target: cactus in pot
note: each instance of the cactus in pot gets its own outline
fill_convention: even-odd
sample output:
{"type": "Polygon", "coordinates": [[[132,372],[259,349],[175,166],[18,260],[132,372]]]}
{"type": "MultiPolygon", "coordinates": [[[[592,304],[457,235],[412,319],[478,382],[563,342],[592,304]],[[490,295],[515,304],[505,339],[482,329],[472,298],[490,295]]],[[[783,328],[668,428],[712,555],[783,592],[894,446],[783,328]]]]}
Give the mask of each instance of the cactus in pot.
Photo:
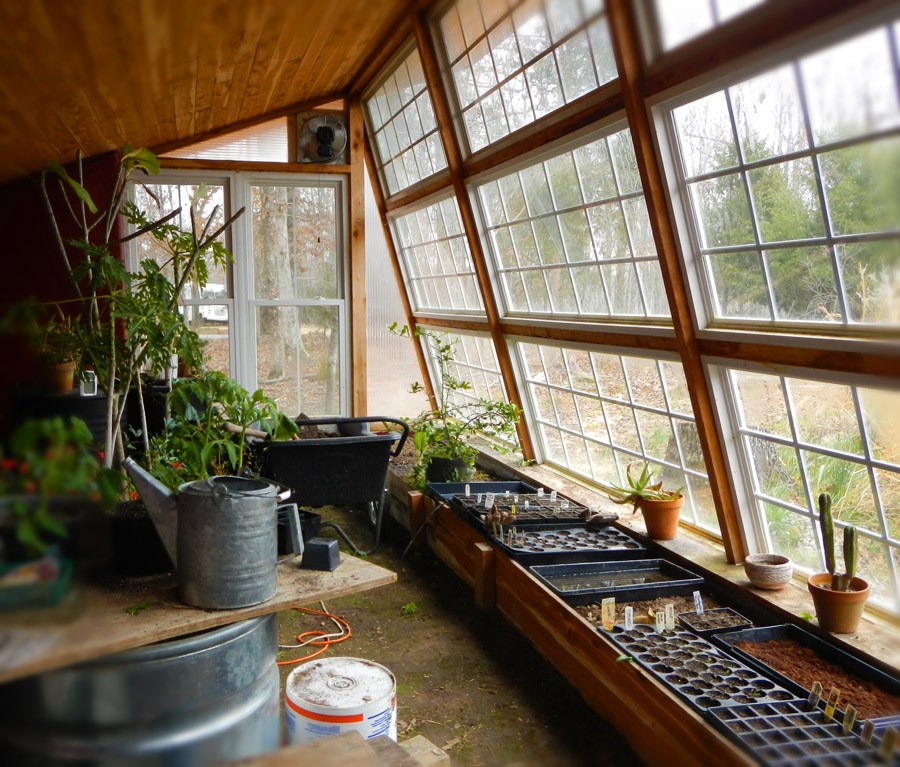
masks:
{"type": "Polygon", "coordinates": [[[851,526],[845,529],[843,539],[843,552],[844,564],[846,572],[842,573],[837,572],[835,545],[834,524],[832,510],[832,499],[829,493],[821,493],[818,498],[819,514],[819,522],[822,534],[824,552],[827,572],[831,575],[831,590],[836,591],[849,591],[851,582],[855,575],[858,558],[858,546],[857,531],[855,527],[851,526]]]}

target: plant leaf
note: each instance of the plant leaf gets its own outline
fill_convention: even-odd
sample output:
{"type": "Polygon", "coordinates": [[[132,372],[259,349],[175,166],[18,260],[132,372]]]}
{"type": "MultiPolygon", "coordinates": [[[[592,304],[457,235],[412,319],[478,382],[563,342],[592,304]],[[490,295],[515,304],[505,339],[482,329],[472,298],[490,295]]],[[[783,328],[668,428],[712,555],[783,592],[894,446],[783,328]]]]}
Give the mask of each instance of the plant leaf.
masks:
{"type": "Polygon", "coordinates": [[[45,167],[45,172],[49,172],[54,174],[64,181],[72,190],[81,202],[85,204],[91,213],[95,214],[98,210],[87,190],[70,176],[62,165],[55,161],[51,161],[45,167]]]}

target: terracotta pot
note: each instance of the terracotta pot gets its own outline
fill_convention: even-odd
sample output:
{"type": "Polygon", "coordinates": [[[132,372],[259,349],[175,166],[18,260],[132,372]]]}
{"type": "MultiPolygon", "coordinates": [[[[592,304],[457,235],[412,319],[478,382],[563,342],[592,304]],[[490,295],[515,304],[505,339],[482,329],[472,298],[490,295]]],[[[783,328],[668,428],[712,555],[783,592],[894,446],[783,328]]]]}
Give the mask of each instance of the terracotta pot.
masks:
{"type": "Polygon", "coordinates": [[[852,633],[856,631],[870,590],[869,584],[864,580],[855,576],[851,581],[851,591],[834,591],[830,589],[831,575],[826,572],[808,577],[808,588],[813,600],[818,621],[821,628],[834,633],[852,633]]]}
{"type": "Polygon", "coordinates": [[[45,372],[47,388],[51,391],[57,393],[66,393],[70,391],[74,388],[74,377],[76,365],[74,361],[69,361],[49,366],[45,372]]]}
{"type": "Polygon", "coordinates": [[[643,499],[638,503],[643,516],[648,536],[654,540],[670,540],[676,537],[680,512],[684,502],[684,495],[675,499],[666,501],[643,499]]]}

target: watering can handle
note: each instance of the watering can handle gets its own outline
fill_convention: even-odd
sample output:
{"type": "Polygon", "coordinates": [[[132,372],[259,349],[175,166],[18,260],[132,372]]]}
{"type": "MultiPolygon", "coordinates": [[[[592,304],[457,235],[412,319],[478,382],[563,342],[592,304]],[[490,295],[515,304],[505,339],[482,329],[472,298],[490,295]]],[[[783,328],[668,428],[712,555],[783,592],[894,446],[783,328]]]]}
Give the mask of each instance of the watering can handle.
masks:
{"type": "MultiPolygon", "coordinates": [[[[223,486],[216,483],[216,477],[209,477],[206,481],[210,489],[211,495],[217,504],[226,498],[230,501],[232,497],[238,497],[246,495],[240,492],[230,491],[223,486]]],[[[278,502],[286,501],[292,495],[293,490],[279,482],[267,478],[262,480],[276,487],[279,491],[276,497],[278,502]]],[[[254,475],[246,473],[243,478],[248,478],[254,475]]]]}

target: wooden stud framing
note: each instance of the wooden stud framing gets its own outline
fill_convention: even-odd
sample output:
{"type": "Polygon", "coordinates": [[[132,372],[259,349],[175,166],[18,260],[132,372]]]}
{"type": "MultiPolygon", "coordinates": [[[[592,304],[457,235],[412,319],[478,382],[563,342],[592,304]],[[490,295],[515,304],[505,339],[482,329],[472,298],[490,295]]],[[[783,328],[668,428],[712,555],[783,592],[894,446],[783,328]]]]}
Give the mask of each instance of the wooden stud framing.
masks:
{"type": "Polygon", "coordinates": [[[654,132],[647,106],[639,94],[644,75],[643,56],[632,5],[625,0],[609,0],[608,11],[617,65],[623,85],[626,110],[650,220],[659,255],[660,266],[670,305],[679,353],[687,382],[699,437],[727,558],[730,563],[740,563],[747,554],[736,507],[730,486],[725,452],[716,430],[713,401],[704,372],[685,283],[680,267],[675,235],[668,212],[665,189],[666,182],[660,160],[655,151],[654,132]]]}
{"type": "Polygon", "coordinates": [[[349,277],[350,289],[349,300],[351,371],[351,411],[354,416],[367,415],[367,367],[365,221],[365,135],[361,103],[357,97],[349,102],[349,139],[350,161],[349,204],[349,277]]]}
{"type": "MultiPolygon", "coordinates": [[[[465,185],[463,155],[456,135],[449,101],[443,85],[440,70],[426,15],[419,13],[414,20],[414,30],[427,85],[437,118],[440,134],[447,157],[451,181],[458,205],[488,321],[501,375],[509,401],[522,409],[522,400],[518,391],[512,363],[500,324],[500,314],[494,297],[484,252],[481,246],[475,214],[465,185]]],[[[517,430],[521,450],[525,460],[533,460],[536,455],[524,421],[520,419],[517,430]]]]}
{"type": "Polygon", "coordinates": [[[485,542],[476,542],[475,547],[475,553],[473,558],[474,568],[474,597],[477,608],[485,611],[492,610],[496,604],[496,551],[493,546],[485,542]]]}

